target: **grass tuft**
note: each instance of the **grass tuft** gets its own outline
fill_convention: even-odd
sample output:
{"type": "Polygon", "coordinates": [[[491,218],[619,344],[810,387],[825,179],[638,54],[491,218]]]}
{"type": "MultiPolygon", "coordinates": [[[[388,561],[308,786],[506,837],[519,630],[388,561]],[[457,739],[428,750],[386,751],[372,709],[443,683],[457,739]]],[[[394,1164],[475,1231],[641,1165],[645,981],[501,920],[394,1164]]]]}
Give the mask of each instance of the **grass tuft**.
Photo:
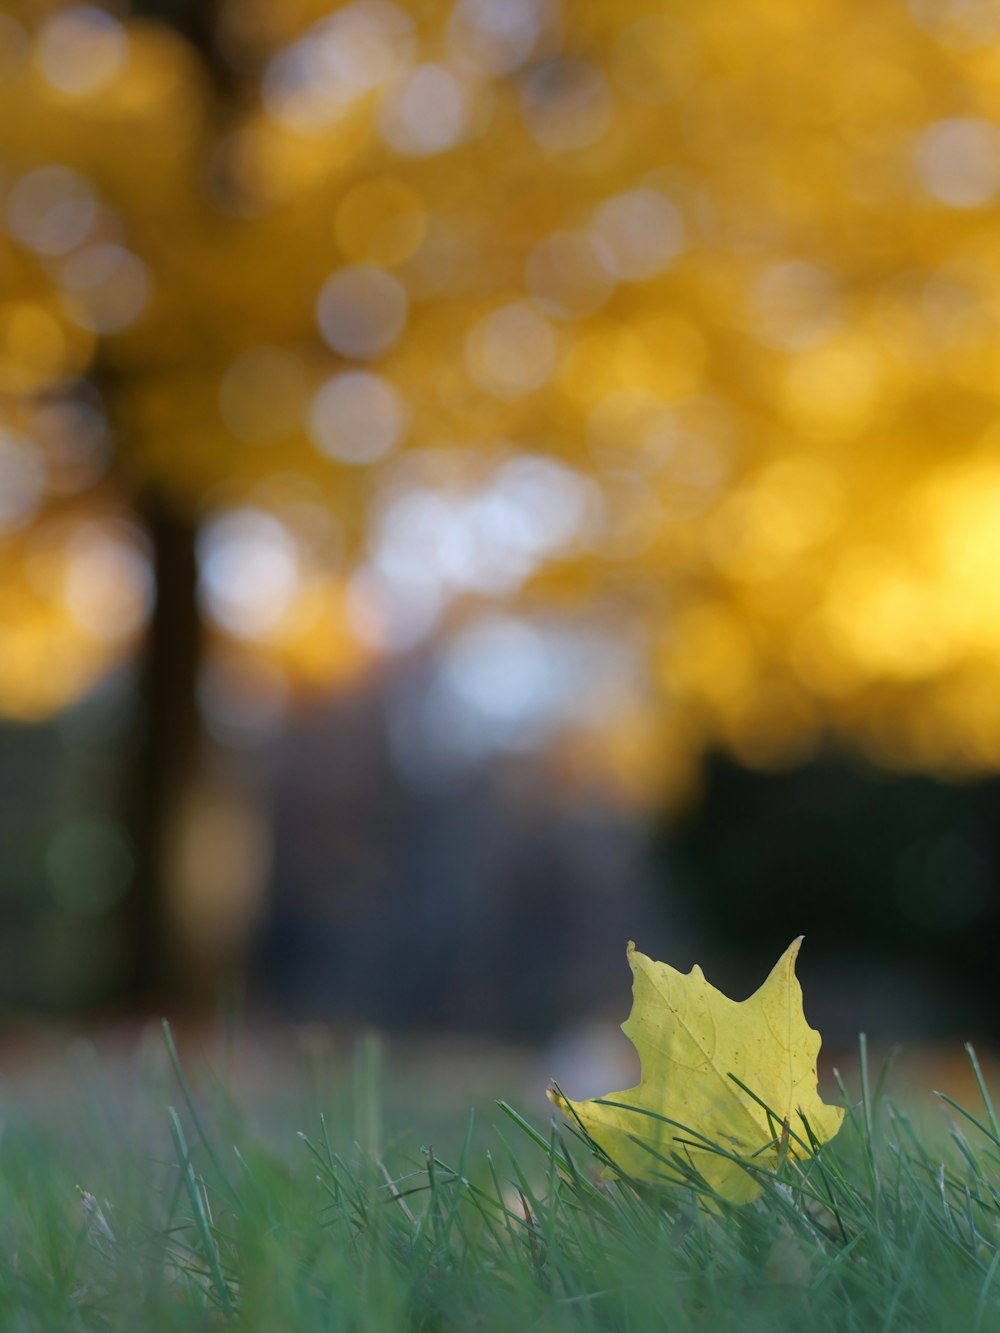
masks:
{"type": "MultiPolygon", "coordinates": [[[[857,1100],[845,1093],[845,1124],[836,1140],[818,1149],[808,1124],[775,1127],[776,1142],[795,1143],[772,1167],[758,1159],[742,1163],[763,1190],[755,1202],[739,1207],[711,1194],[687,1155],[661,1158],[662,1184],[630,1180],[573,1122],[536,1124],[505,1102],[495,1125],[468,1121],[454,1153],[386,1141],[379,1046],[369,1040],[358,1047],[351,1084],[299,1134],[290,1119],[267,1135],[252,1129],[223,1087],[215,1104],[185,1071],[169,1027],[164,1034],[181,1110],[163,1104],[147,1135],[111,1133],[101,1124],[61,1140],[10,1112],[0,1144],[0,1328],[18,1333],[182,1332],[213,1329],[443,1333],[524,1328],[540,1333],[576,1330],[740,1330],[987,1330],[1000,1327],[1000,1138],[993,1103],[974,1050],[967,1051],[983,1110],[970,1111],[944,1095],[941,1131],[923,1129],[888,1094],[884,1071],[873,1081],[862,1041],[857,1100]]],[[[688,1128],[683,1132],[692,1147],[730,1154],[688,1128]]]]}

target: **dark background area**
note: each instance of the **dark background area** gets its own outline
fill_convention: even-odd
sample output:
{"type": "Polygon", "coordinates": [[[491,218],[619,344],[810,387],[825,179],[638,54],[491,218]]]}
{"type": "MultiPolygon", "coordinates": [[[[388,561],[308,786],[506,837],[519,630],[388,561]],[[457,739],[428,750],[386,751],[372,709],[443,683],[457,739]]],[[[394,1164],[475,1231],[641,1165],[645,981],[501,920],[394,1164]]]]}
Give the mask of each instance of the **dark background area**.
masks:
{"type": "MultiPolygon", "coordinates": [[[[1000,913],[996,819],[1000,782],[958,783],[886,773],[841,753],[781,774],[754,773],[717,754],[707,762],[700,799],[655,821],[616,810],[600,793],[559,793],[538,756],[507,758],[433,789],[414,787],[393,763],[384,691],[368,690],[292,724],[289,734],[250,761],[260,820],[271,826],[273,856],[265,900],[247,940],[248,962],[216,976],[216,992],[200,997],[212,1008],[239,975],[250,1009],[301,1020],[322,1018],[404,1032],[455,1031],[538,1044],[589,1016],[625,1014],[628,998],[625,940],[683,970],[699,961],[712,982],[736,998],[751,993],[795,934],[807,937],[799,965],[810,1020],[834,1042],[849,1043],[861,1029],[880,1040],[996,1039],[994,946],[1000,913]]],[[[0,892],[2,999],[8,1012],[61,1018],[116,1013],[128,948],[130,859],[121,817],[122,759],[129,752],[128,689],[118,681],[46,727],[3,727],[0,892]]]]}
{"type": "Polygon", "coordinates": [[[1000,925],[1000,847],[997,818],[1000,781],[946,782],[928,776],[892,774],[840,753],[783,774],[756,774],[716,754],[707,765],[704,800],[677,821],[664,819],[657,843],[658,883],[680,897],[701,952],[716,949],[718,978],[727,994],[742,995],[758,985],[763,960],[776,956],[796,933],[806,937],[799,965],[813,1023],[844,1041],[862,1030],[884,1039],[996,1036],[996,942],[1000,925]]]}

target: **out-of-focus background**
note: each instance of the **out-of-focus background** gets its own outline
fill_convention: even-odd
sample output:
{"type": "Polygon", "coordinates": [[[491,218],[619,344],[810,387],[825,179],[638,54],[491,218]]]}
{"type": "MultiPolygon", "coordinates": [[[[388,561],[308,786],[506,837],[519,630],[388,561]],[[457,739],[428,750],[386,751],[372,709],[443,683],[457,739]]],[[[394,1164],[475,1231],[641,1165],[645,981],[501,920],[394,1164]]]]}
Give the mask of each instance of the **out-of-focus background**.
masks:
{"type": "Polygon", "coordinates": [[[1000,4],[993,0],[619,0],[157,0],[106,5],[4,0],[0,18],[0,1003],[9,1018],[201,1011],[238,1001],[261,1015],[574,1046],[590,1023],[627,1014],[626,940],[743,995],[799,932],[809,1017],[829,1036],[996,1037],[1000,826],[1000,4]]]}

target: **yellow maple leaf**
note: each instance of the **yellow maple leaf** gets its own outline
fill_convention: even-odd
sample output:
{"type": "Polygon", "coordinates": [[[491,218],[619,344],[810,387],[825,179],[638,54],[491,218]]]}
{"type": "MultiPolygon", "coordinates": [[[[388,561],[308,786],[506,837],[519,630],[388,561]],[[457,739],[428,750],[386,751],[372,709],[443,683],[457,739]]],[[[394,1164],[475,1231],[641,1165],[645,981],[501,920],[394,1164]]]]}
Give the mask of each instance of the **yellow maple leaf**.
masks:
{"type": "Polygon", "coordinates": [[[643,955],[629,941],[628,956],[633,973],[633,1008],[622,1029],[639,1052],[643,1075],[637,1087],[594,1100],[572,1102],[555,1089],[548,1096],[572,1120],[578,1121],[621,1170],[637,1178],[658,1179],[677,1177],[670,1165],[678,1156],[695,1167],[713,1191],[732,1202],[746,1202],[761,1191],[753,1174],[736,1161],[711,1149],[713,1144],[736,1157],[776,1166],[780,1155],[807,1157],[810,1134],[818,1144],[831,1139],[842,1125],[843,1108],[826,1105],[818,1095],[816,1065],[821,1035],[807,1025],[794,966],[801,942],[800,936],[786,950],[762,986],[744,1002],[733,1001],[709,984],[696,964],[687,975],[643,955]]]}

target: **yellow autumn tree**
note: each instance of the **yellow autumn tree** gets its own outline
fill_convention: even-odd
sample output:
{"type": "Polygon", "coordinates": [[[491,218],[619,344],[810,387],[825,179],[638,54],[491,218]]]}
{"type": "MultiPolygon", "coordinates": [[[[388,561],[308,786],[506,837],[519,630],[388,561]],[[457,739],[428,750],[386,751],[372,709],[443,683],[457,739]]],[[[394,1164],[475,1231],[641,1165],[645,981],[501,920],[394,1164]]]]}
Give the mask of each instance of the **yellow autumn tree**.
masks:
{"type": "Polygon", "coordinates": [[[215,644],[323,688],[440,630],[483,599],[592,617],[604,633],[631,643],[649,682],[605,718],[602,758],[639,788],[654,772],[682,787],[706,744],[722,744],[753,765],[788,764],[839,734],[885,763],[977,772],[1000,761],[997,701],[1000,469],[994,411],[998,354],[996,201],[1000,195],[996,13],[992,3],[808,3],[512,0],[160,3],[121,8],[9,1],[0,17],[0,273],[0,538],[4,571],[0,709],[36,718],[73,699],[145,639],[146,753],[140,782],[139,935],[157,940],[168,807],[197,751],[195,681],[206,606],[215,644]]]}

